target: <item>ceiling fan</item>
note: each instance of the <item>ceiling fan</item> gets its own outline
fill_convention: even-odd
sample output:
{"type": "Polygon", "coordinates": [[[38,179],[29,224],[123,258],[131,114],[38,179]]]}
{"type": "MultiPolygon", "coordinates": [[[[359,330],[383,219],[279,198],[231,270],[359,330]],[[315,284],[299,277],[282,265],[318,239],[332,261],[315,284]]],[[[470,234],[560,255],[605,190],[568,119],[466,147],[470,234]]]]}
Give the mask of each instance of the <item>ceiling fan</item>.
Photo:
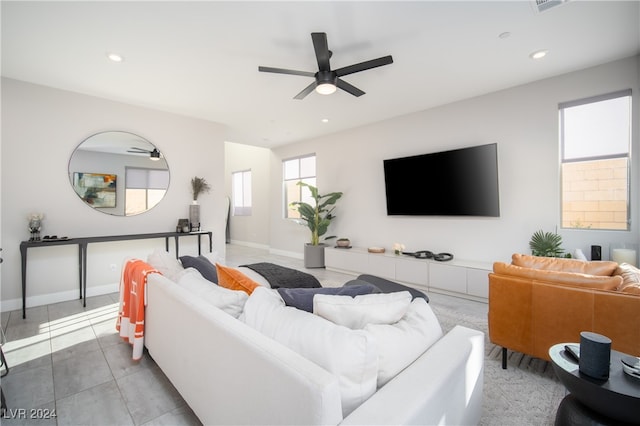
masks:
{"type": "Polygon", "coordinates": [[[127,152],[135,154],[147,154],[149,155],[151,160],[156,161],[160,159],[161,155],[160,151],[156,148],[152,150],[146,150],[141,148],[135,147],[131,147],[127,152]]]}
{"type": "Polygon", "coordinates": [[[314,77],[316,80],[300,92],[293,98],[300,100],[304,98],[315,89],[319,94],[330,94],[334,92],[339,88],[357,97],[365,94],[365,92],[344,81],[340,77],[393,63],[392,55],[386,56],[352,65],[340,68],[332,71],[330,65],[330,60],[332,53],[328,48],[327,38],[326,33],[311,33],[311,35],[318,64],[318,72],[310,72],[260,66],[257,68],[261,72],[266,72],[314,77]]]}

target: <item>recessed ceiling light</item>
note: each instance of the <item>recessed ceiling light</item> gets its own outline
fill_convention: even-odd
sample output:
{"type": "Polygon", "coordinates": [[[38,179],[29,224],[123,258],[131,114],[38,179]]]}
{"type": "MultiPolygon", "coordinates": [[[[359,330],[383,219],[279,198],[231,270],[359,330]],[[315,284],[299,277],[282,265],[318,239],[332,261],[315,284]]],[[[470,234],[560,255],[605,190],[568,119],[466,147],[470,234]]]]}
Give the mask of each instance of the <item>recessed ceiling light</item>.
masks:
{"type": "Polygon", "coordinates": [[[324,117],[321,121],[324,123],[328,123],[329,121],[329,119],[325,118],[324,117]]]}
{"type": "Polygon", "coordinates": [[[108,52],[107,55],[108,59],[114,62],[121,62],[124,60],[123,56],[117,53],[112,52],[108,52]]]}
{"type": "Polygon", "coordinates": [[[530,54],[529,57],[532,59],[540,59],[546,56],[548,52],[548,50],[539,50],[530,54]]]}

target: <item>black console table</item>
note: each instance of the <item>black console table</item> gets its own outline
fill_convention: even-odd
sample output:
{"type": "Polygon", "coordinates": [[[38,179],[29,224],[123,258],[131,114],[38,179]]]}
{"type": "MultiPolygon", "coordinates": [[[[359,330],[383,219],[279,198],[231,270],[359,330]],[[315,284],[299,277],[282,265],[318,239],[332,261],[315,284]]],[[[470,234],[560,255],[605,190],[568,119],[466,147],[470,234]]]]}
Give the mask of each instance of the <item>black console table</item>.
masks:
{"type": "Polygon", "coordinates": [[[83,306],[86,306],[86,286],[87,282],[86,278],[87,266],[87,248],[89,243],[107,242],[146,239],[165,238],[165,246],[167,251],[169,251],[169,239],[174,237],[175,243],[176,258],[179,257],[179,237],[197,236],[198,242],[198,255],[201,255],[201,237],[208,234],[209,240],[209,252],[212,252],[212,231],[196,231],[186,233],[171,232],[123,235],[103,236],[73,238],[53,240],[25,241],[20,243],[22,277],[22,308],[23,318],[26,318],[26,284],[27,262],[27,249],[34,247],[48,247],[62,245],[78,245],[79,285],[80,299],[83,299],[83,306]]]}
{"type": "Polygon", "coordinates": [[[640,379],[632,377],[623,371],[620,359],[627,355],[611,349],[609,380],[599,380],[580,373],[578,363],[565,352],[564,345],[569,344],[575,346],[580,346],[576,343],[561,343],[553,346],[548,350],[555,373],[570,393],[561,403],[556,418],[555,425],[574,424],[640,424],[639,410],[640,404],[640,379]]]}

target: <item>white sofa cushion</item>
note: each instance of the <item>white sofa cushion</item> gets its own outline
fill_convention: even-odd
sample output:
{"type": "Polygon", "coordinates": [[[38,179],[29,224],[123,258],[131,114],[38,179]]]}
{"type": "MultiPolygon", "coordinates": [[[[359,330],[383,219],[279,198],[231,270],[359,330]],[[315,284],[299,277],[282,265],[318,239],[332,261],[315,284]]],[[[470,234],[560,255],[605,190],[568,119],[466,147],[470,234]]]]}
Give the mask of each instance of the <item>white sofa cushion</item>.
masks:
{"type": "Polygon", "coordinates": [[[293,350],[335,375],[338,379],[340,387],[343,414],[345,417],[374,393],[377,385],[378,356],[377,345],[370,334],[362,330],[352,330],[335,324],[313,314],[287,306],[277,292],[263,287],[257,287],[245,305],[244,313],[241,317],[245,323],[293,350]]]}
{"type": "Polygon", "coordinates": [[[186,289],[195,294],[205,301],[220,309],[238,319],[248,298],[247,292],[232,290],[219,286],[204,278],[198,270],[191,268],[187,268],[178,281],[178,285],[186,289]]]}
{"type": "Polygon", "coordinates": [[[362,329],[368,324],[392,324],[397,322],[406,314],[412,299],[411,294],[407,291],[359,295],[354,297],[339,295],[315,295],[313,299],[313,313],[330,321],[353,329],[362,329]]]}
{"type": "Polygon", "coordinates": [[[414,361],[434,343],[442,337],[442,330],[438,320],[430,307],[423,298],[416,298],[411,303],[406,313],[401,320],[393,324],[368,324],[363,329],[375,337],[378,345],[378,376],[377,383],[380,388],[414,361]]]}

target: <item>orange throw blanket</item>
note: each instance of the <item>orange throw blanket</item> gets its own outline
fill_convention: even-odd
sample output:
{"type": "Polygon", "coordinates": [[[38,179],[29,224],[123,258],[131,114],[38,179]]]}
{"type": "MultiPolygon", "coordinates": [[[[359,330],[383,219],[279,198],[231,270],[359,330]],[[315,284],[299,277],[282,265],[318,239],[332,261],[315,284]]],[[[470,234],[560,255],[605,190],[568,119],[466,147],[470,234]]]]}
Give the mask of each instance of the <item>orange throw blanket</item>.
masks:
{"type": "Polygon", "coordinates": [[[121,276],[119,297],[120,305],[116,328],[123,339],[133,345],[133,360],[139,360],[142,356],[144,345],[144,317],[146,302],[146,297],[145,292],[148,274],[159,272],[144,261],[136,259],[131,259],[126,261],[123,267],[121,276]]]}

